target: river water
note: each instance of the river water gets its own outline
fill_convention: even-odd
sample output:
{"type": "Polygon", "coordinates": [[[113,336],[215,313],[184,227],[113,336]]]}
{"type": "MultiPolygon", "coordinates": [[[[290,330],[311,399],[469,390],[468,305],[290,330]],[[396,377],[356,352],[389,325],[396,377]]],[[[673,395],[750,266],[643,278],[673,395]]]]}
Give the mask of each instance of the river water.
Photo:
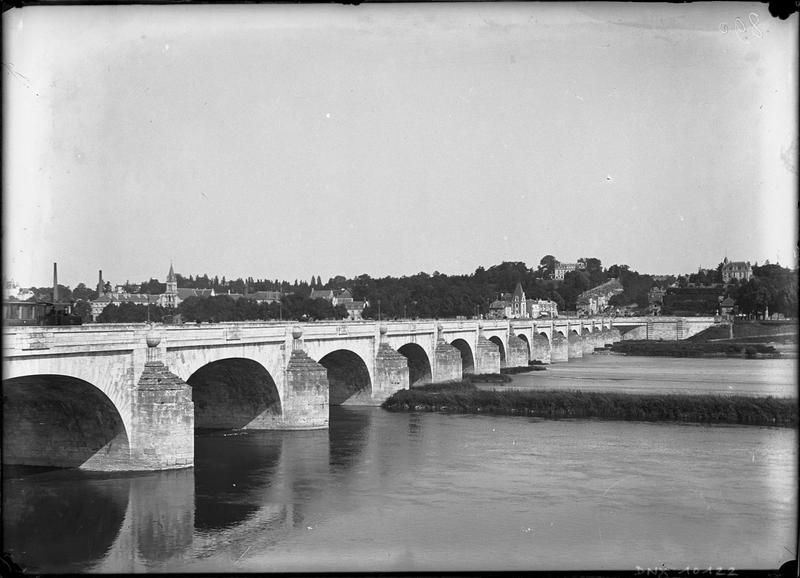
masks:
{"type": "MultiPolygon", "coordinates": [[[[93,474],[72,470],[4,471],[3,492],[4,550],[30,572],[96,572],[355,571],[619,569],[666,567],[776,568],[796,555],[797,485],[797,430],[784,428],[686,425],[582,420],[549,421],[520,417],[394,414],[375,408],[333,407],[330,431],[294,432],[218,432],[196,436],[196,466],[189,470],[127,475],[93,474]]],[[[668,372],[672,360],[656,359],[650,369],[668,372]]],[[[731,383],[728,374],[710,388],[731,383]]],[[[630,375],[640,371],[639,361],[630,364],[630,375]]],[[[640,374],[636,382],[657,388],[640,374]]],[[[614,359],[623,374],[625,360],[614,359]]]]}

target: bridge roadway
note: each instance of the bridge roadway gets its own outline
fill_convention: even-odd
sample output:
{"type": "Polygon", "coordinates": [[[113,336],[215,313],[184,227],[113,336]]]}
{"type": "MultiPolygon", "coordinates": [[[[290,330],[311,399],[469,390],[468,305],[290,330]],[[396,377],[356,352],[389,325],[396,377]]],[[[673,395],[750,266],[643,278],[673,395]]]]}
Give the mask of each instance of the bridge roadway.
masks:
{"type": "Polygon", "coordinates": [[[5,327],[3,337],[4,463],[78,468],[93,470],[154,470],[187,467],[193,464],[194,429],[315,429],[327,427],[330,404],[377,405],[397,390],[434,381],[458,380],[466,373],[498,373],[502,367],[522,366],[533,360],[554,364],[576,358],[624,337],[651,339],[683,339],[715,323],[713,318],[655,318],[606,318],[538,320],[442,320],[292,324],[252,322],[150,327],[144,324],[55,327],[5,327]]]}

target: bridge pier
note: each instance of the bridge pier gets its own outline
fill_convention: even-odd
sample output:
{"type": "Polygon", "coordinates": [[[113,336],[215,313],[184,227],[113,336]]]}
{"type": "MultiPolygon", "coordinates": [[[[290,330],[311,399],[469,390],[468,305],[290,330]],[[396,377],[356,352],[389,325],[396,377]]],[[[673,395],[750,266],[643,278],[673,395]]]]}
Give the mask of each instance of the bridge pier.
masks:
{"type": "Polygon", "coordinates": [[[329,417],[329,387],[327,369],[309,357],[303,349],[301,338],[303,330],[299,327],[295,327],[292,333],[293,343],[289,361],[285,373],[285,395],[283,401],[283,421],[281,429],[322,429],[328,427],[329,417]]]}
{"type": "MultiPolygon", "coordinates": [[[[172,373],[158,358],[158,346],[161,338],[152,331],[147,334],[147,360],[134,392],[132,407],[132,426],[130,445],[130,470],[158,470],[191,467],[194,462],[194,406],[189,385],[172,373]]],[[[98,464],[98,469],[103,469],[102,464],[98,464]]]]}
{"type": "Polygon", "coordinates": [[[551,345],[550,359],[551,363],[564,362],[569,361],[569,347],[567,338],[559,333],[555,333],[552,338],[551,345]]]}
{"type": "Polygon", "coordinates": [[[579,335],[570,331],[568,338],[568,359],[582,358],[583,354],[583,350],[582,339],[579,335]]]}
{"type": "Polygon", "coordinates": [[[542,334],[534,334],[533,341],[533,345],[531,354],[532,360],[539,361],[547,364],[551,363],[551,346],[547,336],[542,334]]]}
{"type": "Polygon", "coordinates": [[[398,390],[409,389],[409,367],[407,358],[390,347],[387,342],[386,335],[388,328],[384,323],[379,328],[380,339],[375,364],[375,374],[372,395],[373,405],[379,405],[386,399],[398,390]]]}
{"type": "Polygon", "coordinates": [[[506,363],[507,367],[528,367],[529,357],[528,347],[524,341],[514,333],[513,328],[510,329],[507,342],[506,363]]]}
{"type": "Polygon", "coordinates": [[[462,363],[460,351],[455,347],[447,343],[443,337],[443,328],[440,323],[437,327],[437,343],[434,352],[435,360],[432,379],[433,382],[457,381],[462,379],[462,363]]]}
{"type": "Polygon", "coordinates": [[[479,320],[478,325],[478,335],[476,343],[475,364],[475,374],[495,374],[500,373],[501,363],[501,358],[498,346],[493,343],[483,335],[483,325],[479,320]]]}

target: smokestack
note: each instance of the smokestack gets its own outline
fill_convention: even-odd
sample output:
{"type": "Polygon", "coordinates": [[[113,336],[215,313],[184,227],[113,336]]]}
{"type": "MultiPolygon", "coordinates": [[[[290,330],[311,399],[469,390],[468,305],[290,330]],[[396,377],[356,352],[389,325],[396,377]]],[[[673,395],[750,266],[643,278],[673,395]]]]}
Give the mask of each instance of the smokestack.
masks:
{"type": "Polygon", "coordinates": [[[57,269],[57,263],[53,263],[53,301],[54,303],[58,302],[58,292],[57,269]]]}
{"type": "Polygon", "coordinates": [[[97,291],[99,295],[102,295],[103,291],[103,285],[102,270],[99,270],[98,283],[97,287],[97,291]]]}

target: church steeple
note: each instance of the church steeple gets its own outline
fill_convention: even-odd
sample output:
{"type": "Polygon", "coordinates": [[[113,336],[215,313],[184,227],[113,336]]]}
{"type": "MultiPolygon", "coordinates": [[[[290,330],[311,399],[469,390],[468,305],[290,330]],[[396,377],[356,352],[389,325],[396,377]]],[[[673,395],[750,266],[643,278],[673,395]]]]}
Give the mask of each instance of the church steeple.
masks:
{"type": "Polygon", "coordinates": [[[166,279],[166,288],[164,298],[164,306],[167,307],[172,308],[177,306],[177,281],[172,262],[166,279]]]}

